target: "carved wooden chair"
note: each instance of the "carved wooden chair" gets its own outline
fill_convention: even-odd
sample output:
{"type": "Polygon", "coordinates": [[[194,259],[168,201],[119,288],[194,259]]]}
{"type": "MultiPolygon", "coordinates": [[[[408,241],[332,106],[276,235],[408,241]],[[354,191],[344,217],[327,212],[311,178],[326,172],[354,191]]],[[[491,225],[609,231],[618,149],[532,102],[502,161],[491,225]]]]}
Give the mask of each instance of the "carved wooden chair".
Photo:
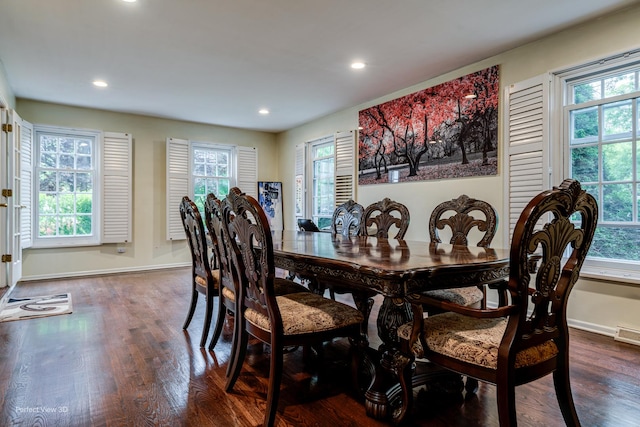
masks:
{"type": "MultiPolygon", "coordinates": [[[[232,215],[232,211],[226,200],[220,200],[212,193],[207,196],[205,203],[205,220],[213,245],[215,255],[219,261],[220,271],[220,281],[222,291],[219,295],[218,313],[214,332],[208,350],[213,350],[222,331],[226,313],[234,315],[234,332],[236,328],[235,316],[239,283],[237,272],[232,267],[232,249],[229,239],[229,233],[223,217],[232,215]]],[[[308,292],[307,288],[294,282],[280,278],[275,278],[275,291],[277,295],[300,292],[308,292]]],[[[229,363],[227,374],[231,368],[229,363]]],[[[232,354],[234,348],[232,342],[232,354]]]]}
{"type": "Polygon", "coordinates": [[[410,216],[409,212],[406,206],[398,202],[393,201],[389,198],[385,198],[368,206],[364,211],[361,232],[364,235],[370,235],[384,238],[388,238],[391,229],[397,230],[394,239],[403,239],[409,226],[410,216]]]}
{"type": "Polygon", "coordinates": [[[208,335],[211,322],[213,307],[213,297],[218,294],[218,288],[220,277],[220,272],[216,265],[217,261],[216,256],[212,257],[213,268],[212,270],[208,256],[208,248],[204,224],[197,206],[186,195],[182,200],[179,209],[186,235],[192,258],[192,292],[191,301],[186,320],[183,325],[183,329],[187,329],[192,319],[197,303],[199,293],[204,295],[206,303],[204,324],[200,343],[200,347],[204,347],[208,335]]]}
{"type": "Polygon", "coordinates": [[[410,301],[413,311],[414,321],[398,328],[402,356],[396,358],[397,366],[402,367],[401,381],[403,405],[396,415],[397,423],[404,418],[412,405],[412,363],[415,356],[428,358],[432,362],[459,373],[495,384],[500,426],[517,426],[514,386],[527,383],[553,372],[553,380],[559,405],[566,425],[580,426],[572,398],[569,374],[569,334],[566,316],[567,302],[590,246],[596,228],[598,211],[596,200],[582,189],[578,181],[566,179],[560,186],[541,193],[532,199],[522,212],[514,229],[509,262],[510,273],[506,286],[510,299],[509,304],[493,309],[476,309],[440,300],[430,301],[448,312],[423,318],[422,306],[425,296],[410,301]],[[530,259],[533,253],[540,254],[539,267],[533,279],[530,270],[530,259]],[[545,221],[550,220],[543,226],[537,226],[540,220],[545,221]]]}
{"type": "MultiPolygon", "coordinates": [[[[449,243],[468,246],[469,234],[474,227],[483,234],[476,246],[485,247],[489,246],[497,230],[497,215],[495,210],[489,203],[462,195],[455,199],[441,203],[432,212],[429,222],[429,234],[432,242],[441,243],[438,231],[448,227],[451,231],[452,236],[449,243]],[[445,215],[449,212],[454,212],[449,216],[445,215]]],[[[463,288],[437,290],[425,292],[430,297],[455,303],[466,306],[473,306],[486,308],[486,292],[483,285],[463,288]]]]}
{"type": "MultiPolygon", "coordinates": [[[[271,346],[271,351],[266,410],[263,426],[274,425],[283,370],[283,348],[291,346],[320,344],[336,337],[349,337],[353,340],[358,340],[363,316],[361,312],[349,306],[310,292],[301,292],[279,296],[274,293],[275,273],[273,243],[268,221],[262,209],[256,200],[234,188],[226,198],[235,215],[225,218],[228,223],[234,268],[240,273],[241,283],[239,301],[237,342],[230,375],[227,382],[226,390],[231,391],[240,373],[244,359],[249,335],[271,346]]],[[[357,352],[352,350],[352,381],[357,381],[357,352]]]]}
{"type": "Polygon", "coordinates": [[[351,199],[350,200],[338,206],[334,211],[331,222],[331,230],[332,234],[341,234],[345,236],[355,236],[361,234],[362,219],[364,211],[364,207],[351,199]]]}

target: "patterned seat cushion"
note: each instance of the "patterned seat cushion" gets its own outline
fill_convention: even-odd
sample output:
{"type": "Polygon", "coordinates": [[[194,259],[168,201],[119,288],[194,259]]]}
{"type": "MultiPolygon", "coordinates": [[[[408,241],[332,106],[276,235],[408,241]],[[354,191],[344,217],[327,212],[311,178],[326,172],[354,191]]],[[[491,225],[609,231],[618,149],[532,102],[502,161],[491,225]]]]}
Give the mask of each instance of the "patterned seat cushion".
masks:
{"type": "Polygon", "coordinates": [[[226,286],[223,286],[223,290],[222,291],[223,295],[227,300],[235,302],[235,292],[226,286]]]}
{"type": "MultiPolygon", "coordinates": [[[[424,318],[424,338],[430,350],[453,358],[477,365],[493,369],[497,369],[498,348],[505,331],[507,323],[507,318],[489,319],[478,319],[450,312],[424,318]]],[[[517,353],[515,363],[516,368],[535,365],[550,359],[558,353],[558,349],[553,341],[548,341],[537,346],[525,349],[517,353]]],[[[398,328],[398,337],[405,340],[410,338],[412,323],[407,323],[398,328]]],[[[418,357],[424,357],[424,352],[419,339],[413,346],[414,354],[418,357]]]]}
{"type": "MultiPolygon", "coordinates": [[[[345,304],[331,300],[310,292],[301,292],[275,297],[281,314],[285,335],[295,335],[332,330],[363,322],[364,318],[360,311],[345,304]]],[[[251,309],[246,309],[245,316],[248,322],[266,331],[270,330],[269,318],[251,309]]]]}
{"type": "Polygon", "coordinates": [[[471,286],[471,287],[448,289],[443,289],[424,292],[424,294],[430,297],[464,306],[471,306],[481,301],[484,297],[483,292],[476,286],[471,286]]]}
{"type": "MultiPolygon", "coordinates": [[[[218,284],[220,280],[220,269],[216,269],[211,271],[215,286],[216,290],[218,288],[218,284]]],[[[206,278],[200,276],[196,276],[195,280],[197,284],[203,287],[207,286],[206,278]]]]}

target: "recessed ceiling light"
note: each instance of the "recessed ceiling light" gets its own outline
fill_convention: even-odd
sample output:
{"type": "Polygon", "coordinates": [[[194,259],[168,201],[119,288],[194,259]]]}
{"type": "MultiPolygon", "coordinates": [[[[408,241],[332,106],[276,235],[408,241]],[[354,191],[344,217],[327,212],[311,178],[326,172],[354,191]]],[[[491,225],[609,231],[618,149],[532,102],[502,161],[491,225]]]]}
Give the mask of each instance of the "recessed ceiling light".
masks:
{"type": "Polygon", "coordinates": [[[351,68],[354,69],[361,69],[365,68],[366,64],[363,62],[354,62],[351,64],[351,68]]]}
{"type": "Polygon", "coordinates": [[[108,86],[108,84],[104,81],[100,80],[96,80],[94,81],[93,82],[94,86],[100,87],[103,88],[108,86]]]}
{"type": "Polygon", "coordinates": [[[264,108],[263,108],[258,111],[259,113],[259,114],[263,115],[267,115],[271,112],[268,109],[264,108]]]}
{"type": "Polygon", "coordinates": [[[138,1],[136,0],[123,0],[121,1],[128,2],[132,3],[138,1]]]}

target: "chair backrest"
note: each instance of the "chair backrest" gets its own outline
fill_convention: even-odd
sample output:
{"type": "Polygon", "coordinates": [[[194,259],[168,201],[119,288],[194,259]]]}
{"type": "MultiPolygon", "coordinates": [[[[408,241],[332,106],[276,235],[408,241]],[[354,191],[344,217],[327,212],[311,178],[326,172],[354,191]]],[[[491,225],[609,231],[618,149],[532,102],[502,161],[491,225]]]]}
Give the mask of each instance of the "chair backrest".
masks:
{"type": "Polygon", "coordinates": [[[320,231],[316,224],[310,219],[303,218],[299,218],[297,221],[298,229],[301,231],[318,232],[320,231]]]}
{"type": "Polygon", "coordinates": [[[227,208],[226,204],[211,193],[207,197],[204,204],[206,225],[213,244],[213,249],[219,265],[220,271],[220,276],[222,284],[233,291],[237,293],[235,274],[231,264],[231,250],[227,227],[223,220],[223,211],[227,208]]]}
{"type": "Polygon", "coordinates": [[[450,242],[452,244],[463,245],[468,246],[468,234],[475,226],[480,232],[484,232],[483,236],[476,246],[483,247],[489,246],[497,230],[497,215],[495,210],[489,203],[476,199],[470,198],[466,195],[461,195],[458,198],[443,202],[434,209],[430,217],[429,224],[429,233],[431,241],[439,243],[442,242],[438,235],[438,229],[443,230],[446,226],[450,227],[452,234],[450,242]],[[477,218],[470,214],[474,212],[482,213],[485,218],[477,218]],[[449,211],[456,212],[448,217],[442,217],[449,211]]]}
{"type": "Polygon", "coordinates": [[[275,268],[272,237],[268,220],[262,208],[255,198],[241,192],[238,188],[234,186],[225,199],[231,209],[224,211],[224,217],[229,233],[229,239],[232,250],[232,261],[237,272],[241,284],[239,297],[242,311],[253,310],[259,314],[268,317],[271,325],[270,332],[278,331],[282,333],[282,321],[275,297],[274,287],[275,277],[275,268]]]}
{"type": "Polygon", "coordinates": [[[365,210],[363,216],[363,224],[361,230],[363,235],[373,235],[384,238],[388,238],[390,229],[395,226],[397,230],[394,238],[399,239],[403,239],[409,226],[410,216],[409,212],[406,206],[398,202],[393,201],[389,198],[385,198],[368,206],[365,210]],[[374,234],[370,234],[369,227],[375,226],[374,234]]]}
{"type": "Polygon", "coordinates": [[[179,207],[182,221],[184,227],[192,257],[192,262],[194,278],[198,276],[207,280],[211,277],[210,263],[208,257],[208,248],[204,223],[197,207],[187,196],[184,196],[179,207]]]}
{"type": "Polygon", "coordinates": [[[505,337],[501,346],[510,346],[517,350],[534,346],[553,338],[561,352],[567,349],[568,333],[566,319],[566,308],[569,295],[576,281],[592,241],[597,224],[598,208],[594,197],[582,190],[579,181],[566,179],[560,186],[541,193],[530,201],[521,214],[514,230],[510,254],[510,272],[508,286],[513,305],[518,307],[517,314],[510,316],[505,337]],[[532,287],[529,260],[533,253],[541,254],[540,264],[532,287]],[[540,228],[539,221],[545,221],[550,217],[550,221],[540,228]]]}
{"type": "Polygon", "coordinates": [[[331,224],[331,230],[332,234],[340,234],[346,236],[355,236],[361,234],[362,219],[364,211],[364,207],[351,199],[350,200],[338,206],[333,213],[331,224]]]}

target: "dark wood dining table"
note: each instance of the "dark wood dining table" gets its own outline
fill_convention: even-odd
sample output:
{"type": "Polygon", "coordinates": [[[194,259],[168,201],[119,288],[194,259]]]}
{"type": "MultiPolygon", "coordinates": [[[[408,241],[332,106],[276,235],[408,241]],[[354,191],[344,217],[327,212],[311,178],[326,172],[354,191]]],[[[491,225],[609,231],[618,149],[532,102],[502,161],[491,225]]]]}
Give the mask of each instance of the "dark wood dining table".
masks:
{"type": "MultiPolygon", "coordinates": [[[[411,319],[411,310],[405,299],[412,294],[428,290],[461,287],[497,282],[508,276],[508,266],[509,250],[473,247],[418,241],[390,239],[362,236],[345,236],[322,232],[285,231],[273,231],[274,256],[276,267],[294,272],[301,277],[309,278],[353,292],[356,305],[368,315],[366,305],[357,302],[376,294],[384,296],[377,318],[378,334],[383,343],[376,352],[379,360],[371,365],[371,379],[365,394],[365,406],[368,415],[377,418],[387,418],[390,410],[390,395],[393,385],[389,385],[388,369],[382,368],[381,358],[397,347],[396,328],[411,319]]],[[[368,329],[364,324],[363,333],[368,329]]]]}

